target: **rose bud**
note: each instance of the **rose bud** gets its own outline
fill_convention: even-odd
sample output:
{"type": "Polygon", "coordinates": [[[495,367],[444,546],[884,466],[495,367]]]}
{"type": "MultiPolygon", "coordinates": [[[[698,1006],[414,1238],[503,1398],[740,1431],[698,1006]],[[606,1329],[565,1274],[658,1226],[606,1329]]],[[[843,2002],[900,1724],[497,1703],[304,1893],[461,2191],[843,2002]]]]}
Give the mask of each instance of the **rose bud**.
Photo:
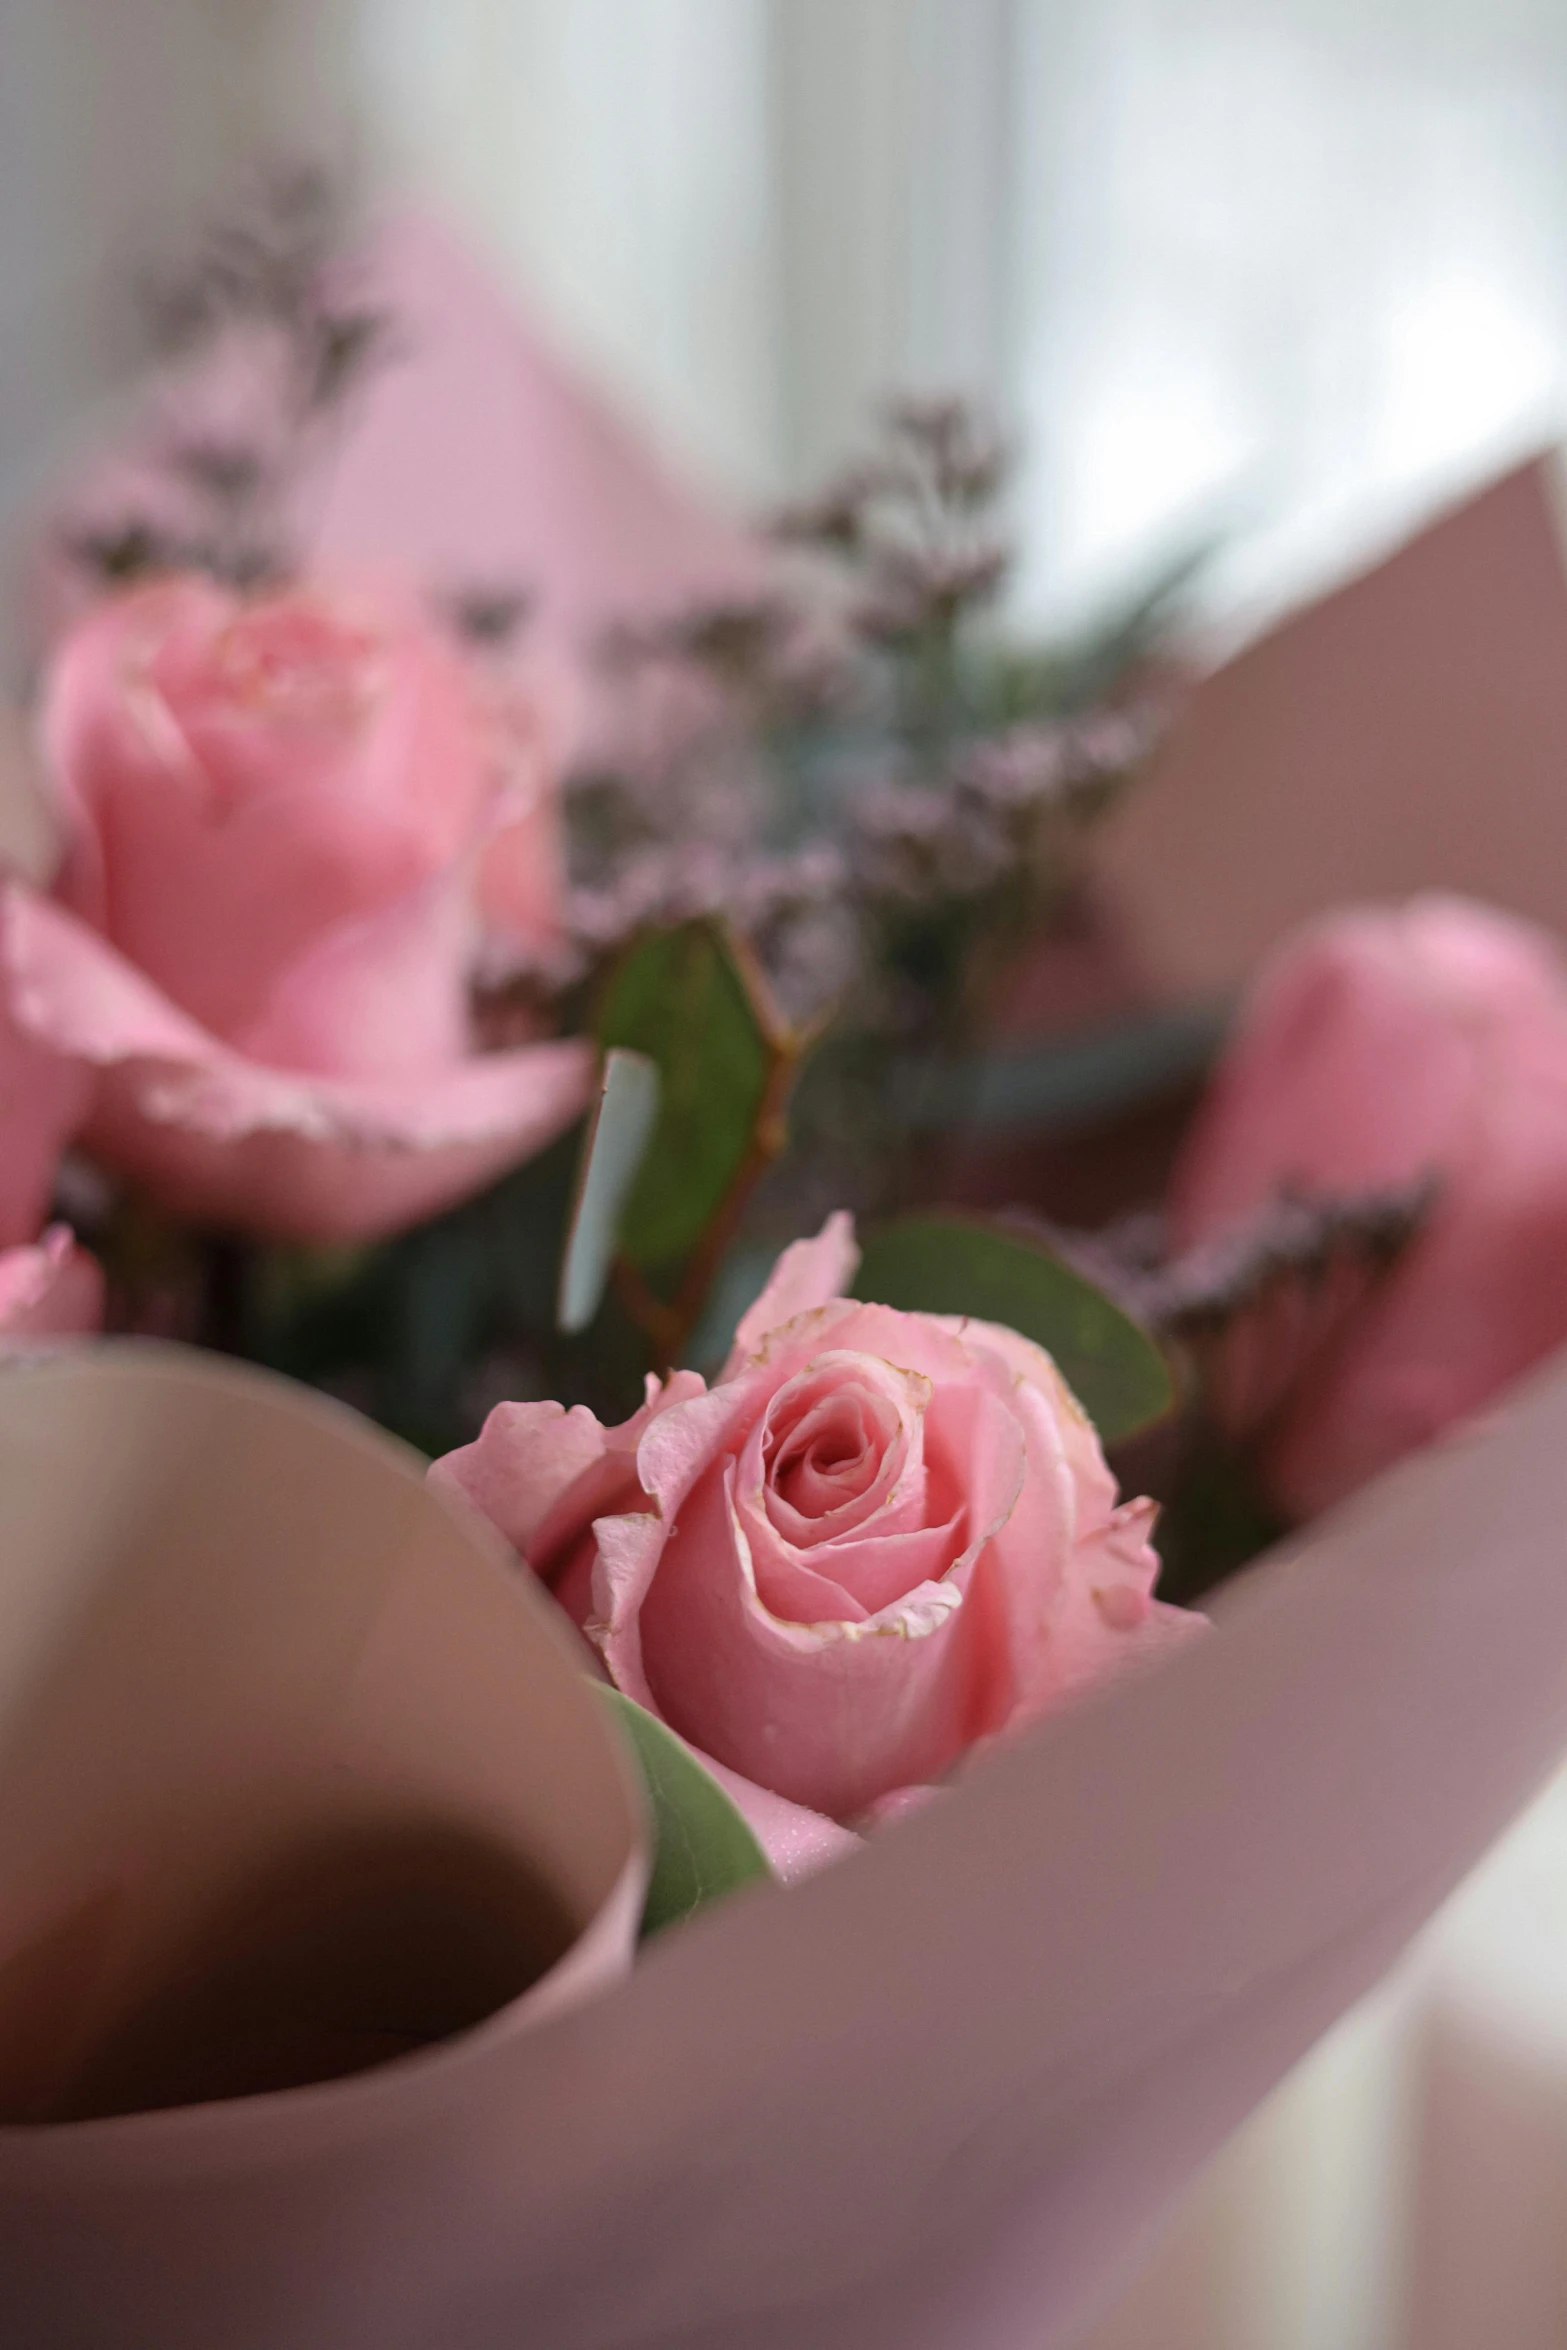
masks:
{"type": "Polygon", "coordinates": [[[434,1465],[432,1479],[490,1518],[582,1627],[613,1683],[664,1720],[720,1772],[784,1873],[812,1864],[841,1840],[832,1830],[950,1772],[966,1754],[1118,1668],[1157,1654],[1201,1628],[1201,1619],[1153,1601],[1152,1503],[1118,1500],[1095,1433],[1045,1352],[1003,1328],[853,1302],[840,1294],[857,1261],[848,1217],[834,1216],[817,1239],[786,1249],[712,1390],[693,1372],[677,1371],[624,1426],[605,1430],[584,1408],[525,1402],[496,1407],[477,1441],[434,1465]]]}
{"type": "Polygon", "coordinates": [[[1433,1177],[1433,1203],[1411,1243],[1298,1376],[1261,1440],[1260,1465],[1270,1495],[1292,1516],[1307,1518],[1478,1407],[1567,1337],[1567,973],[1550,939],[1527,923],[1454,897],[1426,896],[1401,907],[1334,913],[1288,940],[1254,985],[1173,1179],[1172,1240],[1184,1250],[1237,1230],[1287,1187],[1308,1196],[1394,1191],[1433,1177]]]}

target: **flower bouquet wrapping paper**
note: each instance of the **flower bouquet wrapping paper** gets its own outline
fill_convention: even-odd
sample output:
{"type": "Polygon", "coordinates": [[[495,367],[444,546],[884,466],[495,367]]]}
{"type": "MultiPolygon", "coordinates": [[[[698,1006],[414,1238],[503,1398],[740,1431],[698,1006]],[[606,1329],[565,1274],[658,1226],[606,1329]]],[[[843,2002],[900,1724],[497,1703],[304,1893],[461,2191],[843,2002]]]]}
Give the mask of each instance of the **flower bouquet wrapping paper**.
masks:
{"type": "MultiPolygon", "coordinates": [[[[756,585],[758,553],[745,532],[648,449],[645,435],[559,359],[514,298],[439,215],[411,203],[377,222],[365,245],[354,240],[355,300],[397,317],[396,363],[370,371],[358,390],[349,430],[301,470],[291,489],[288,522],[326,569],[413,572],[451,590],[518,582],[538,601],[538,619],[557,645],[579,654],[602,625],[629,612],[756,585]]],[[[193,529],[192,484],[172,485],[161,459],[159,420],[132,414],[128,428],[80,470],[71,493],[72,510],[89,523],[117,525],[128,501],[148,501],[160,527],[181,534],[193,529]]],[[[215,366],[188,370],[180,388],[182,425],[224,445],[276,430],[265,342],[251,329],[215,366]]],[[[49,531],[28,552],[23,581],[24,623],[34,640],[45,641],[81,606],[81,578],[49,531]]]]}
{"type": "MultiPolygon", "coordinates": [[[[412,1457],[351,1416],[282,1383],[174,1349],[131,1345],[8,1366],[0,1406],[5,1565],[0,1713],[0,2110],[15,2150],[119,2134],[143,2183],[142,2121],[109,2118],[222,2097],[292,2111],[299,2099],[257,2093],[357,2072],[467,2027],[523,2030],[629,1964],[646,1867],[641,1797],[551,1611],[425,1496],[412,1457]]],[[[33,2311],[19,2339],[137,2338],[136,2287],[101,2276],[108,2299],[73,2312],[8,2228],[31,2230],[27,2192],[10,2204],[3,2272],[9,2322],[33,2311]]]]}
{"type": "Polygon", "coordinates": [[[1567,1740],[1567,1601],[1558,1534],[1567,1495],[1567,1378],[1549,1367],[1500,1414],[1393,1474],[1220,1597],[1215,1635],[1027,1734],[925,1810],[796,1889],[760,1889],[665,1939],[613,1983],[615,1903],[636,1898],[635,1842],[596,1739],[524,1752],[538,1704],[489,1713],[530,1610],[425,1506],[353,1424],[227,1368],[135,1354],[12,1369],[0,1383],[9,1662],[3,1772],[5,1984],[67,2011],[105,1999],[105,1913],[136,1914],[143,1953],[200,1873],[201,1836],[115,1880],[102,1829],[174,1793],[233,1852],[253,1821],[305,1820],[311,1757],[340,1801],[345,1784],[506,1835],[577,1884],[598,1994],[543,2013],[548,1985],[442,2045],[344,2080],[185,2108],[10,2121],[0,2134],[0,2260],[9,2328],[30,2346],[376,2350],[822,2345],[1038,2350],[1100,2292],[1167,2197],[1339,2011],[1369,1985],[1555,1762],[1567,1740]],[[246,1576],[199,1577],[219,1516],[246,1576]],[[52,1740],[50,1836],[40,1836],[37,1769],[52,1740]],[[518,1741],[503,1785],[490,1776],[500,1720],[518,1741]],[[134,1651],[112,1637],[117,1607],[143,1620],[134,1651]],[[100,1467],[89,1486],[69,1466],[85,1436],[100,1467]],[[175,1648],[212,1666],[159,1678],[175,1648]],[[441,1657],[466,1641],[458,1702],[441,1657]]]}

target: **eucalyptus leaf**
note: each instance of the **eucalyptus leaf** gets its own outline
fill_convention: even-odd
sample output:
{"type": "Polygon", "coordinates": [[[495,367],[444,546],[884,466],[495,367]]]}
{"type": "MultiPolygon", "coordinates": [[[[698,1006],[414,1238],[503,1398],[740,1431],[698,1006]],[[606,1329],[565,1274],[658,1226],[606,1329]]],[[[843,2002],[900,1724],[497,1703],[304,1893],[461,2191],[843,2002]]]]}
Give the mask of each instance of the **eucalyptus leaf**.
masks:
{"type": "Polygon", "coordinates": [[[659,1110],[661,1084],[658,1066],[644,1054],[616,1046],[605,1055],[598,1099],[584,1141],[572,1218],[561,1266],[557,1313],[558,1327],[568,1334],[580,1333],[591,1323],[601,1302],[615,1252],[624,1210],[645,1158],[659,1110]]]}
{"type": "Polygon", "coordinates": [[[951,1214],[907,1216],[868,1233],[853,1291],[858,1298],[907,1310],[967,1316],[1004,1325],[1046,1348],[1106,1444],[1120,1441],[1167,1414],[1174,1401],[1169,1370],[1155,1342],[1099,1289],[1045,1248],[981,1221],[951,1214]]]}
{"type": "Polygon", "coordinates": [[[649,1793],[655,1837],[653,1866],[641,1923],[643,1940],[746,1885],[772,1875],[758,1841],[733,1801],[687,1749],[661,1722],[617,1689],[602,1685],[600,1692],[629,1739],[649,1793]]]}
{"type": "Polygon", "coordinates": [[[677,1266],[700,1242],[765,1135],[775,1071],[794,1052],[731,941],[716,924],[702,921],[648,936],[635,944],[610,977],[594,1024],[601,1046],[635,1051],[656,1063],[661,1080],[659,1112],[653,1136],[620,1222],[620,1251],[642,1271],[677,1266]]]}

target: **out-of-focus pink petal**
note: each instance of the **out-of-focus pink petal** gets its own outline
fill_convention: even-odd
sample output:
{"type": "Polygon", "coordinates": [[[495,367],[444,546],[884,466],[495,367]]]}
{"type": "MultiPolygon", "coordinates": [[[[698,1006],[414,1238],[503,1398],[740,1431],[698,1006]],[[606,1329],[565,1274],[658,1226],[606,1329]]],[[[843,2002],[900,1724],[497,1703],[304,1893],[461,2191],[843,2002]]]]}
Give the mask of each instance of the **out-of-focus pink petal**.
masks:
{"type": "Polygon", "coordinates": [[[582,1109],[591,1086],[592,1051],[579,1041],[551,1043],[461,1061],[442,1074],[410,1080],[314,1079],[260,1066],[229,1050],[184,1016],[103,941],[62,909],[13,887],[0,911],[6,979],[13,1016],[34,1039],[99,1072],[85,1138],[107,1161],[153,1186],[176,1213],[278,1237],[336,1239],[372,1237],[432,1215],[542,1147],[582,1109]]]}
{"type": "Polygon", "coordinates": [[[73,847],[60,883],[63,899],[192,1016],[228,1041],[261,1016],[276,981],[322,931],[377,910],[434,878],[478,832],[493,784],[470,676],[453,647],[387,595],[363,596],[363,628],[355,635],[353,598],[317,602],[304,592],[249,608],[200,577],[182,575],[109,600],[64,642],[47,680],[41,727],[50,770],[73,815],[73,847]],[[289,632],[314,629],[335,653],[345,639],[366,642],[360,708],[274,708],[267,641],[254,647],[255,691],[227,670],[229,642],[247,631],[289,632]]]}
{"type": "Polygon", "coordinates": [[[1529,1019],[1560,1017],[1552,1002],[1561,985],[1545,945],[1522,925],[1438,898],[1395,910],[1353,909],[1312,924],[1287,943],[1257,981],[1175,1171],[1171,1202],[1175,1244],[1186,1248],[1263,1205],[1282,1183],[1357,1191],[1399,1185],[1446,1161],[1469,1109],[1491,1003],[1518,1004],[1529,1019]],[[1466,1006],[1460,1002],[1460,973],[1475,979],[1480,990],[1466,1006]]]}
{"type": "Polygon", "coordinates": [[[286,1070],[356,1078],[424,1078],[448,1070],[464,1058],[468,1048],[469,1010],[465,973],[471,959],[473,924],[464,878],[459,871],[385,909],[330,929],[283,972],[259,1018],[233,1038],[233,1049],[243,1057],[286,1070]]]}
{"type": "Polygon", "coordinates": [[[475,906],[485,940],[487,966],[501,971],[543,963],[562,937],[561,909],[564,893],[559,821],[552,803],[536,798],[524,804],[515,803],[499,822],[479,861],[475,906]]]}
{"type": "Polygon", "coordinates": [[[1350,1195],[1435,1174],[1440,1186],[1427,1222],[1393,1269],[1310,1361],[1276,1418],[1261,1463],[1271,1494],[1291,1515],[1310,1517],[1480,1405],[1567,1337],[1567,971],[1547,935],[1506,914],[1455,899],[1429,896],[1395,908],[1354,909],[1310,925],[1286,944],[1256,985],[1175,1173],[1171,1215],[1177,1246],[1197,1246],[1261,1209],[1282,1185],[1350,1195]]]}
{"type": "Polygon", "coordinates": [[[102,1327],[105,1285],[101,1269],[91,1254],[81,1249],[66,1226],[53,1226],[37,1244],[0,1250],[0,1346],[24,1339],[92,1334],[102,1327]]]}
{"type": "Polygon", "coordinates": [[[559,943],[565,883],[558,787],[582,735],[583,715],[578,681],[559,654],[536,648],[521,670],[500,680],[493,713],[492,734],[500,778],[493,828],[479,862],[475,899],[490,963],[498,968],[539,962],[559,943]]]}
{"type": "Polygon", "coordinates": [[[578,1043],[564,1041],[471,1059],[434,1080],[371,1082],[289,1080],[232,1057],[178,1070],[129,1058],[106,1069],[86,1138],[108,1161],[154,1186],[166,1205],[190,1217],[286,1239],[374,1238],[425,1220],[492,1181],[548,1143],[581,1111],[591,1086],[593,1055],[578,1043]]]}
{"type": "Polygon", "coordinates": [[[1465,1129],[1441,1168],[1439,1192],[1426,1227],[1304,1378],[1266,1453],[1268,1484],[1294,1516],[1311,1516],[1489,1401],[1567,1337],[1567,1004],[1555,1037],[1492,1034],[1465,1129]]]}
{"type": "Polygon", "coordinates": [[[781,1253],[766,1287],[740,1321],[723,1378],[730,1378],[759,1347],[766,1335],[807,1312],[842,1296],[860,1261],[852,1217],[846,1211],[834,1211],[816,1237],[795,1242],[781,1253]]]}
{"type": "Polygon", "coordinates": [[[47,1212],[60,1152],[85,1119],[92,1094],[91,1077],[75,1062],[57,1052],[19,1025],[0,997],[0,1247],[31,1242],[47,1212]]]}

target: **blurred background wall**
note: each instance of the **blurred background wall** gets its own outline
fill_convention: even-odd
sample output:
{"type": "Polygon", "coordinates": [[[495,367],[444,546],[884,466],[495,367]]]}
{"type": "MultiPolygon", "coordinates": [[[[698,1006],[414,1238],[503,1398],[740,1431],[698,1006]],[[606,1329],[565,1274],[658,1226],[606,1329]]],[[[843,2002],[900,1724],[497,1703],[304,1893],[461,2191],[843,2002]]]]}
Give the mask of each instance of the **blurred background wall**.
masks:
{"type": "Polygon", "coordinates": [[[466,222],[551,325],[691,465],[747,499],[793,487],[852,445],[872,398],[890,384],[959,384],[989,391],[1026,434],[1024,599],[1035,609],[1077,611],[1194,534],[1226,534],[1210,605],[1250,615],[1343,567],[1449,490],[1558,428],[1567,360],[1567,11],[1549,0],[989,0],[0,0],[0,522],[127,364],[126,291],[132,269],[218,205],[256,153],[304,150],[349,160],[367,181],[421,190],[466,222]]]}

